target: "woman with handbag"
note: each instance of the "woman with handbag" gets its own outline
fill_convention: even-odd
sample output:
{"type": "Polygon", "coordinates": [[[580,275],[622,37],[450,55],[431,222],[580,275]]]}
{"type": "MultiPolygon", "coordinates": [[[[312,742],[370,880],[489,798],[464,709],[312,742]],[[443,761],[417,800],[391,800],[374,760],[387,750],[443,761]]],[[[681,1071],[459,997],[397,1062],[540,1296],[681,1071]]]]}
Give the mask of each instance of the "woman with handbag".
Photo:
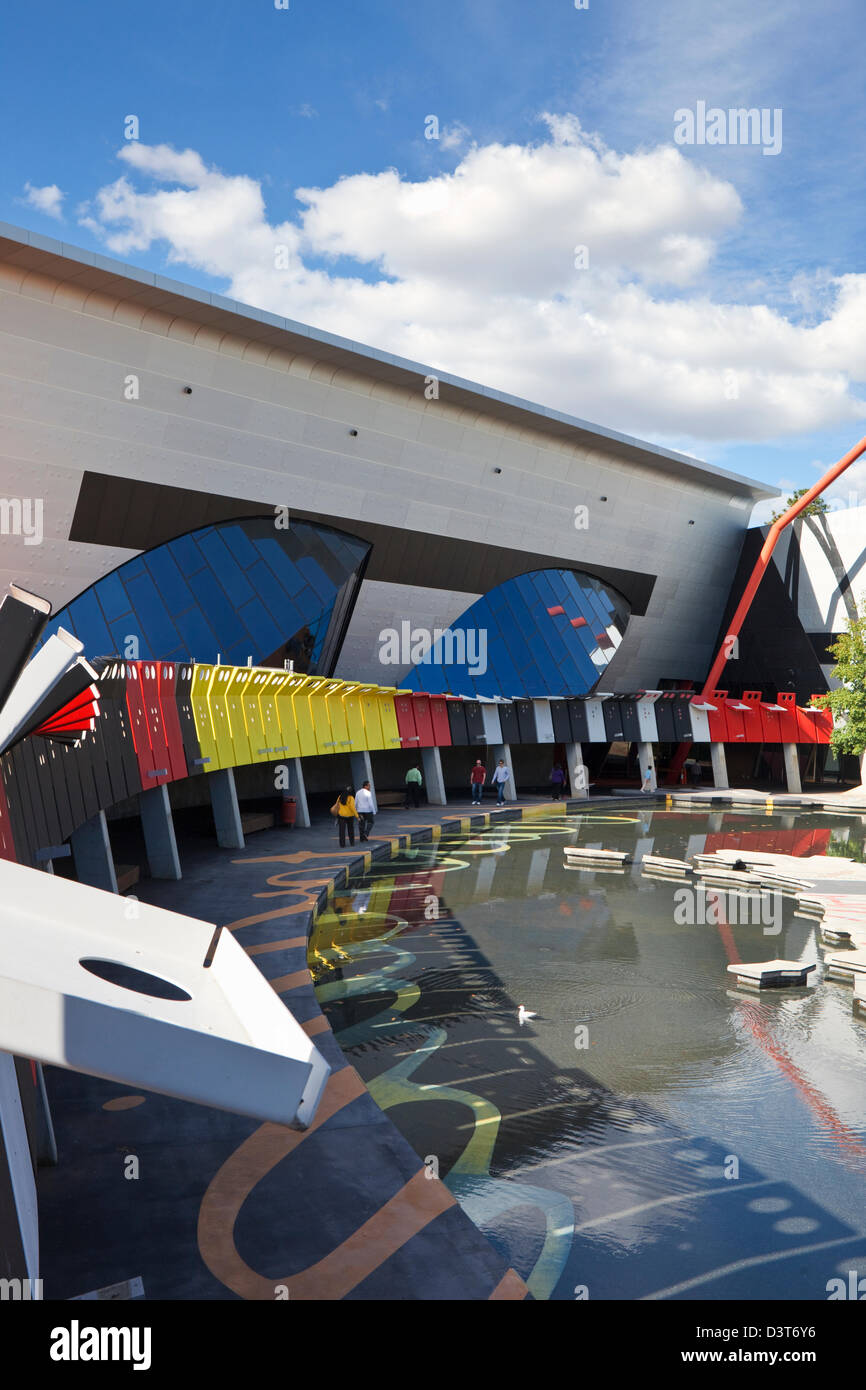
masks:
{"type": "Polygon", "coordinates": [[[341,847],[345,847],[347,832],[349,845],[354,845],[354,832],[355,820],[358,819],[354,798],[351,787],[347,787],[339,796],[331,808],[331,814],[337,818],[339,833],[339,842],[341,847]]]}

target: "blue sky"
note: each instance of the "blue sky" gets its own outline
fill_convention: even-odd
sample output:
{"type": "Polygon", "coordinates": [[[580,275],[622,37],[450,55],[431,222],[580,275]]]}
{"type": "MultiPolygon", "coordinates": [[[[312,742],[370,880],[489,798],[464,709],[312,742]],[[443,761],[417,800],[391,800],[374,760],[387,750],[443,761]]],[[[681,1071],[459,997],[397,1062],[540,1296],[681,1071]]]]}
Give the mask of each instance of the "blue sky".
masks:
{"type": "Polygon", "coordinates": [[[805,485],[863,434],[866,363],[864,231],[864,14],[860,0],[640,3],[636,0],[591,0],[584,11],[568,0],[438,0],[435,5],[290,0],[286,11],[265,0],[222,0],[206,6],[152,0],[137,10],[90,0],[86,6],[17,7],[5,17],[0,104],[5,131],[0,218],[201,285],[605,424],[692,452],[782,488],[805,485]],[[676,146],[674,111],[709,106],[781,109],[783,141],[777,156],[751,145],[676,146]],[[129,113],[139,116],[139,150],[131,158],[122,123],[129,113]],[[269,247],[287,243],[290,271],[275,277],[269,247]],[[577,271],[568,259],[577,243],[587,244],[591,265],[577,271]],[[440,139],[424,139],[426,116],[439,119],[440,139]],[[188,150],[198,159],[191,174],[172,156],[188,150]]]}

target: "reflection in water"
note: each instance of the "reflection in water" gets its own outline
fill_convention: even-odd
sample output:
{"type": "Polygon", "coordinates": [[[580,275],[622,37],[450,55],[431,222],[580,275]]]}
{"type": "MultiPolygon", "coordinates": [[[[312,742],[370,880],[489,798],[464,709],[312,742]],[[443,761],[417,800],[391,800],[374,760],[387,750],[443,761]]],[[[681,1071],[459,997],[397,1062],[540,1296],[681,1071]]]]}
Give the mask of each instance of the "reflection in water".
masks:
{"type": "Polygon", "coordinates": [[[853,1016],[851,988],[824,981],[805,991],[753,995],[732,990],[726,964],[775,957],[820,961],[814,930],[787,899],[780,934],[766,934],[760,923],[679,925],[673,916],[676,882],[646,878],[637,862],[623,873],[567,869],[561,847],[570,843],[678,858],[727,846],[806,855],[863,843],[861,819],[654,811],[642,808],[495,824],[438,854],[434,845],[381,865],[348,885],[317,920],[309,958],[321,1006],[376,1101],[540,1298],[601,1297],[822,1298],[840,1260],[866,1273],[866,1216],[861,1195],[866,1166],[862,1096],[866,1079],[866,1025],[853,1016]],[[539,1014],[520,1027],[517,1002],[539,1014]]]}

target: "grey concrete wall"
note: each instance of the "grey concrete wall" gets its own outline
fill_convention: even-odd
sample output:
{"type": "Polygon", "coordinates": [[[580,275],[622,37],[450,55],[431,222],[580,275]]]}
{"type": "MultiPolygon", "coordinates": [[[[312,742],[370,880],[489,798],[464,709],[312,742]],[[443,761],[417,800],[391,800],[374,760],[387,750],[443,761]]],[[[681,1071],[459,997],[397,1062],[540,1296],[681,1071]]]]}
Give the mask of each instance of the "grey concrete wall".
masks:
{"type": "MultiPolygon", "coordinates": [[[[632,463],[609,438],[587,447],[545,430],[542,415],[533,426],[486,414],[481,392],[474,410],[449,403],[445,385],[438,400],[426,401],[420,372],[416,389],[375,379],[359,353],[357,372],[327,361],[314,343],[307,357],[270,345],[150,308],[4,263],[0,265],[0,495],[43,499],[44,541],[31,546],[23,535],[3,537],[0,584],[15,580],[61,605],[131,554],[116,548],[70,543],[68,537],[83,471],[95,471],[333,515],[351,530],[354,519],[375,520],[416,530],[614,567],[623,566],[659,575],[646,615],[633,620],[604,684],[621,690],[654,683],[662,676],[700,675],[708,662],[750,506],[735,485],[711,473],[678,478],[660,465],[632,463]],[[139,380],[139,400],[124,399],[125,380],[133,373],[139,380]],[[588,507],[588,528],[574,529],[574,508],[588,507]]],[[[366,590],[347,650],[365,662],[371,634],[401,618],[454,617],[458,590],[395,594],[366,590]]]]}

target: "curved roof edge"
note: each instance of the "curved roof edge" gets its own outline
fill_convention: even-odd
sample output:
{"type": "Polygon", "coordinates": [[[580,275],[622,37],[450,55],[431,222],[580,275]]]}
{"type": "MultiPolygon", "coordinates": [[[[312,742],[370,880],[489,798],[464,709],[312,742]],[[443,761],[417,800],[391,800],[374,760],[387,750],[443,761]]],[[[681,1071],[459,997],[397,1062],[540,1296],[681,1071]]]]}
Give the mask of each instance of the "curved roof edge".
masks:
{"type": "Polygon", "coordinates": [[[538,429],[583,446],[616,446],[616,453],[634,462],[755,501],[776,496],[778,490],[749,478],[636,438],[283,317],[31,231],[0,221],[0,260],[24,268],[143,305],[246,336],[350,368],[397,386],[417,385],[417,378],[435,375],[440,383],[449,386],[449,401],[524,427],[538,429]]]}

